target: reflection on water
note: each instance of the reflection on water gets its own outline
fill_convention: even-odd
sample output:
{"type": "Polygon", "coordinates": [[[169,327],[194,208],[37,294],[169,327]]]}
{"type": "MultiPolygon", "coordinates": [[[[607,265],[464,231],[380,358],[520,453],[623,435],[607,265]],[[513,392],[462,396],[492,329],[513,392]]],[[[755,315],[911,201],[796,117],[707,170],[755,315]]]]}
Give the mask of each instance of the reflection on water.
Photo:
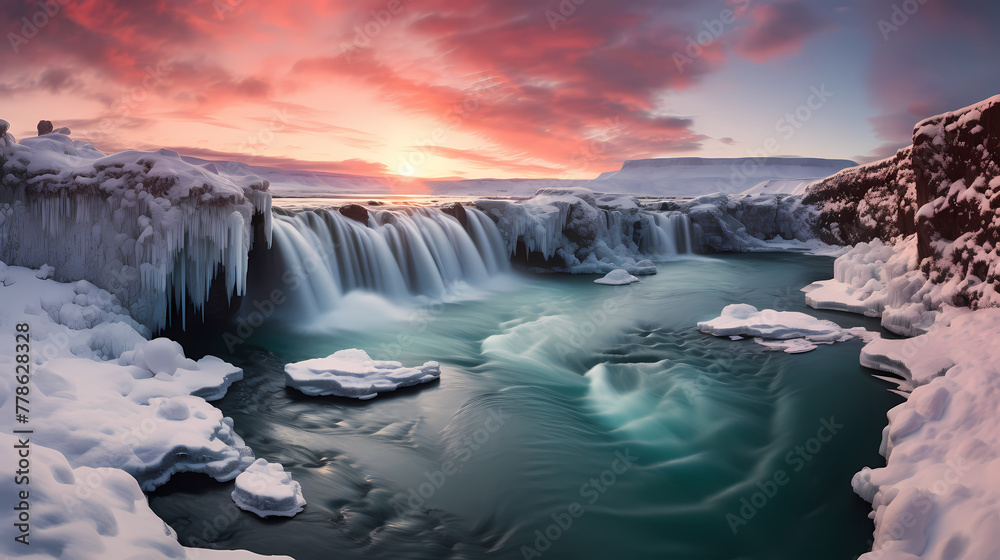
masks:
{"type": "Polygon", "coordinates": [[[230,356],[221,344],[217,354],[243,367],[247,378],[218,403],[259,456],[282,463],[303,486],[308,506],[291,520],[263,520],[236,509],[228,495],[233,485],[180,476],[150,497],[151,507],[179,532],[183,544],[290,554],[299,560],[337,558],[768,559],[850,559],[866,549],[871,531],[867,505],[851,493],[850,477],[861,466],[874,464],[886,410],[900,400],[858,366],[859,342],[846,342],[800,355],[775,354],[747,340],[716,339],[696,332],[695,322],[715,316],[727,303],[744,302],[763,308],[802,310],[846,325],[877,328],[876,320],[805,309],[798,288],[830,274],[832,259],[797,255],[734,255],[661,264],[659,274],[628,287],[593,285],[593,277],[559,275],[510,278],[506,289],[476,298],[396,309],[389,319],[343,330],[325,321],[323,332],[288,327],[261,332],[230,356]],[[307,397],[283,387],[283,363],[327,355],[348,346],[364,348],[376,359],[443,363],[440,382],[367,401],[307,397]]]}

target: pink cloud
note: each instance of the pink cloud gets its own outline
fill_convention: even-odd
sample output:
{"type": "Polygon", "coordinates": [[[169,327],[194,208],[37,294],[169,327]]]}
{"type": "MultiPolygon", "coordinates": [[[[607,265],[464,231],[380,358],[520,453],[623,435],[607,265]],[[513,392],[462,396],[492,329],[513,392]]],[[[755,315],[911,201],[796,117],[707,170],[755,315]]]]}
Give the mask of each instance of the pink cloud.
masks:
{"type": "Polygon", "coordinates": [[[800,52],[806,39],[833,26],[832,22],[815,14],[800,2],[779,2],[779,3],[754,6],[747,11],[752,24],[742,29],[734,45],[735,51],[738,55],[757,63],[763,63],[773,58],[792,56],[800,52]]]}

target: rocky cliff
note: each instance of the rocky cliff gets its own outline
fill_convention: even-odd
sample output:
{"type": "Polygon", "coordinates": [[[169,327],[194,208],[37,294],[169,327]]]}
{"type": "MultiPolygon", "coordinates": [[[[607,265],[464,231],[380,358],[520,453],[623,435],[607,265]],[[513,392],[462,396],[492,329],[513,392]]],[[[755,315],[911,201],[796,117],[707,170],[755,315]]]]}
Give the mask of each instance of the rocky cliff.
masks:
{"type": "Polygon", "coordinates": [[[933,283],[953,283],[957,288],[954,304],[980,307],[1000,305],[1000,172],[1000,96],[995,96],[980,103],[921,121],[914,127],[913,144],[891,158],[843,171],[814,186],[803,201],[820,209],[818,224],[824,241],[851,245],[877,238],[888,242],[916,233],[920,268],[933,283]]]}

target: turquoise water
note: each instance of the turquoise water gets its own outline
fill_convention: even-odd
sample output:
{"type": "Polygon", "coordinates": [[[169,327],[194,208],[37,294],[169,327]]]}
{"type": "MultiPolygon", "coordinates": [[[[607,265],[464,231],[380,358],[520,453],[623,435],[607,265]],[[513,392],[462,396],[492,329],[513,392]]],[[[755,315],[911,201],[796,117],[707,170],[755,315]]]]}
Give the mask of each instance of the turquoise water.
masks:
{"type": "Polygon", "coordinates": [[[545,275],[518,276],[502,281],[505,289],[450,303],[430,302],[401,310],[369,296],[345,303],[344,312],[320,325],[270,325],[230,354],[220,342],[212,352],[244,368],[246,378],[217,403],[259,457],[282,463],[303,486],[307,509],[293,519],[263,520],[235,508],[229,496],[233,486],[193,475],[178,477],[149,497],[152,508],[178,531],[182,544],[288,554],[299,560],[336,558],[767,559],[851,559],[870,548],[869,506],[851,492],[850,478],[860,467],[880,463],[877,451],[886,411],[902,400],[857,364],[861,342],[846,342],[795,356],[771,352],[749,340],[718,339],[696,332],[695,322],[714,317],[729,302],[805,312],[843,324],[878,329],[877,320],[807,309],[798,288],[832,274],[832,259],[788,254],[759,254],[696,258],[660,264],[659,274],[629,287],[593,285],[593,276],[545,275]],[[310,398],[283,387],[283,364],[324,355],[347,347],[365,348],[375,359],[395,359],[407,364],[436,360],[442,363],[441,381],[363,402],[334,398],[310,398]],[[330,329],[351,322],[361,325],[354,331],[330,329]]]}

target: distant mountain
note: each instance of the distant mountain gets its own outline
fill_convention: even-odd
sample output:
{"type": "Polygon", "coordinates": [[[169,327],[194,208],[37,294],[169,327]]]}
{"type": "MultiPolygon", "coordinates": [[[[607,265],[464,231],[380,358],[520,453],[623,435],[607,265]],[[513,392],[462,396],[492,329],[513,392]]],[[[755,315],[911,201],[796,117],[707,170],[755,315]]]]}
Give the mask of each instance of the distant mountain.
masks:
{"type": "Polygon", "coordinates": [[[371,195],[401,193],[423,193],[442,196],[531,196],[540,189],[553,188],[583,187],[602,192],[657,196],[691,197],[718,192],[756,194],[804,194],[807,187],[846,168],[857,166],[854,161],[811,158],[700,158],[694,157],[627,160],[619,171],[602,173],[594,180],[573,180],[552,178],[532,179],[406,179],[284,169],[234,162],[214,161],[188,156],[180,156],[184,162],[201,167],[210,172],[236,177],[258,177],[270,181],[269,191],[276,197],[335,197],[347,195],[371,195]]]}
{"type": "Polygon", "coordinates": [[[778,193],[803,194],[808,186],[841,170],[859,165],[855,161],[814,158],[777,157],[755,158],[710,158],[684,157],[680,158],[663,158],[625,161],[620,171],[603,173],[587,187],[597,190],[666,196],[689,197],[718,192],[730,194],[742,193],[751,194],[778,193]]]}

